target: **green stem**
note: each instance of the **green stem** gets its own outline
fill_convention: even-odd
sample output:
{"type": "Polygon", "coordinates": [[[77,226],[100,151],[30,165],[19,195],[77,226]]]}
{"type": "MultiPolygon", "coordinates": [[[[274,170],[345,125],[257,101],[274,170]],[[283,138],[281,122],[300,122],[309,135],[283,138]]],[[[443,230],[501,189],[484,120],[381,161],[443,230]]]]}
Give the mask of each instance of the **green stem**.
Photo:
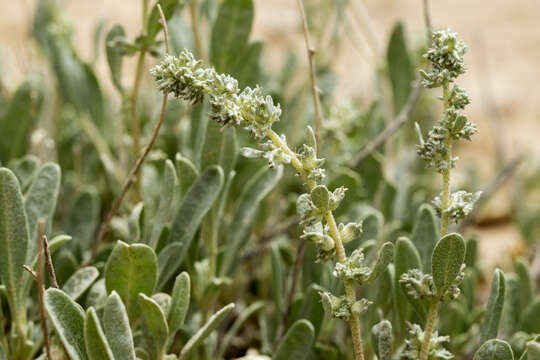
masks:
{"type": "MultiPolygon", "coordinates": [[[[313,189],[318,183],[306,178],[302,163],[299,160],[296,155],[280,137],[273,130],[269,129],[266,134],[273,141],[275,145],[281,148],[285,153],[291,157],[291,164],[303,178],[310,189],[313,189]]],[[[333,240],[335,245],[338,261],[343,264],[347,262],[347,257],[335,219],[331,210],[325,213],[325,218],[329,228],[329,233],[333,240]]],[[[355,360],[364,360],[363,348],[360,323],[358,316],[352,313],[349,321],[349,325],[353,341],[355,360]]],[[[356,302],[356,294],[354,281],[349,279],[342,279],[344,283],[345,291],[347,298],[351,304],[356,302]]]]}
{"type": "Polygon", "coordinates": [[[433,331],[434,326],[437,316],[439,300],[435,299],[430,303],[427,320],[426,325],[424,332],[424,337],[420,353],[419,360],[428,360],[430,342],[433,331]]]}
{"type": "MultiPolygon", "coordinates": [[[[441,238],[448,233],[449,219],[450,214],[446,211],[450,205],[450,193],[451,195],[450,182],[451,163],[452,155],[452,140],[449,134],[445,141],[445,146],[447,150],[444,159],[448,167],[442,172],[443,184],[442,196],[441,213],[441,223],[440,236],[441,238]]],[[[449,95],[449,91],[447,86],[443,86],[443,96],[444,106],[447,107],[448,105],[447,103],[449,95]]]]}

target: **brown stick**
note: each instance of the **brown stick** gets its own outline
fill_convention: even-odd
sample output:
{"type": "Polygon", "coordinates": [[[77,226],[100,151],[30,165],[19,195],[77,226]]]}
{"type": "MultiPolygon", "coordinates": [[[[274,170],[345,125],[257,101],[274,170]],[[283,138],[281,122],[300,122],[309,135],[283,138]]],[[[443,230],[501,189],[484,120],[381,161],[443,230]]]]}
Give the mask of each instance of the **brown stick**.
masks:
{"type": "Polygon", "coordinates": [[[47,268],[51,283],[51,286],[55,288],[59,288],[56,277],[54,267],[51,256],[48,246],[48,242],[47,237],[43,234],[42,241],[45,257],[47,268]]]}
{"type": "MultiPolygon", "coordinates": [[[[96,241],[93,244],[91,252],[91,257],[88,262],[83,265],[87,265],[92,263],[100,244],[102,241],[114,216],[117,212],[127,192],[136,179],[136,175],[139,171],[144,161],[151,149],[159,133],[161,127],[163,123],[167,104],[168,94],[166,94],[163,99],[159,121],[153,131],[151,138],[140,157],[138,159],[135,165],[130,172],[126,180],[118,197],[114,202],[105,219],[100,227],[96,241]]],[[[160,23],[163,27],[167,54],[169,50],[167,25],[166,20],[160,7],[158,4],[158,8],[160,12],[160,23]]]]}
{"type": "Polygon", "coordinates": [[[302,19],[305,44],[307,52],[310,72],[310,77],[312,94],[314,105],[315,117],[314,126],[314,130],[316,142],[316,147],[317,155],[319,152],[319,137],[321,122],[321,108],[319,94],[317,88],[316,78],[315,71],[315,62],[314,58],[315,54],[315,49],[311,45],[311,43],[303,1],[304,0],[297,0],[298,5],[302,19]]]}
{"type": "MultiPolygon", "coordinates": [[[[39,306],[40,310],[41,326],[47,358],[51,360],[53,359],[51,353],[50,344],[47,325],[46,321],[46,317],[44,301],[44,292],[45,288],[44,279],[44,267],[45,263],[44,258],[47,251],[45,249],[46,237],[44,233],[44,219],[40,217],[38,224],[38,235],[37,240],[39,245],[38,256],[38,269],[36,278],[37,284],[39,306]]],[[[51,283],[54,278],[54,283],[56,283],[56,279],[53,277],[51,277],[51,283]]]]}

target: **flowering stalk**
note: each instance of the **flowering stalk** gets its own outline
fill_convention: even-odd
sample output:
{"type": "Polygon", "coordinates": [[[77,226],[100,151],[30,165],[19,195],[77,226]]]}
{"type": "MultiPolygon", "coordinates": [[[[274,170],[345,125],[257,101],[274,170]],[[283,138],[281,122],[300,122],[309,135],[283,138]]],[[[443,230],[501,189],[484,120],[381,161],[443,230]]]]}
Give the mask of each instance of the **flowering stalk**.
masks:
{"type": "MultiPolygon", "coordinates": [[[[442,193],[432,201],[441,218],[440,238],[447,235],[450,222],[458,222],[467,216],[472,210],[474,203],[480,196],[480,191],[474,194],[463,191],[451,192],[451,170],[455,165],[457,158],[452,155],[452,144],[454,140],[465,139],[470,140],[472,135],[477,132],[476,125],[468,120],[461,112],[470,102],[470,98],[465,90],[456,85],[452,85],[456,78],[465,72],[464,55],[467,49],[464,43],[456,38],[456,34],[449,29],[432,33],[432,43],[425,56],[430,62],[432,66],[430,73],[421,70],[422,79],[422,85],[428,88],[442,87],[443,91],[442,99],[444,108],[443,116],[428,134],[428,138],[424,140],[420,127],[416,123],[416,128],[420,143],[417,149],[422,159],[426,161],[429,167],[434,167],[442,176],[443,184],[442,193]]],[[[431,275],[424,275],[418,270],[412,270],[402,276],[400,280],[414,298],[429,299],[429,308],[425,330],[423,334],[418,356],[419,360],[425,360],[437,356],[444,358],[452,355],[434,345],[432,338],[439,302],[457,297],[459,290],[457,286],[462,279],[461,273],[456,278],[451,290],[449,297],[443,296],[435,291],[431,275]],[[431,354],[434,348],[436,353],[431,354]]],[[[409,354],[415,353],[416,349],[407,342],[409,354]]]]}
{"type": "Polygon", "coordinates": [[[322,182],[326,174],[321,166],[325,160],[317,157],[315,135],[310,126],[307,130],[307,142],[299,153],[290,149],[284,135],[280,135],[272,130],[272,124],[280,119],[281,113],[280,104],[274,104],[270,96],[263,96],[261,87],[239,89],[237,80],[226,74],[219,74],[212,68],[204,67],[201,61],[197,61],[188,50],[183,50],[178,57],[166,56],[151,72],[155,79],[159,90],[194,104],[202,101],[205,96],[209,98],[211,118],[224,126],[244,127],[258,141],[260,149],[242,148],[241,152],[245,157],[267,159],[271,168],[281,164],[291,164],[306,184],[308,191],[297,199],[297,209],[303,229],[302,239],[314,241],[318,251],[317,261],[327,261],[338,255],[334,274],[343,280],[346,295],[339,297],[326,293],[321,294],[328,314],[348,321],[351,330],[356,360],[364,360],[359,315],[364,312],[369,304],[366,299],[357,300],[355,286],[357,282],[361,284],[375,280],[391,261],[393,254],[393,247],[390,243],[383,246],[375,263],[371,268],[363,266],[362,248],[354,251],[355,256],[347,257],[343,244],[357,238],[361,232],[361,223],[337,224],[333,213],[344,197],[346,189],[342,186],[330,192],[322,182]]]}

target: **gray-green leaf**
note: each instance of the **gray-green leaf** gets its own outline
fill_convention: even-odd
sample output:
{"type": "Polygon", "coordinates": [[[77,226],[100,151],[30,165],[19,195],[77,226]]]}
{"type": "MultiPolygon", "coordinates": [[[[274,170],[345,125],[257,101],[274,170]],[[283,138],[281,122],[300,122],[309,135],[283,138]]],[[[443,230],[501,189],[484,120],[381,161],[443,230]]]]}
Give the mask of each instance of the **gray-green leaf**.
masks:
{"type": "Polygon", "coordinates": [[[415,218],[415,223],[411,238],[412,241],[418,250],[420,255],[423,260],[423,268],[427,270],[431,268],[431,255],[439,236],[437,221],[436,215],[433,208],[429,205],[423,204],[418,211],[415,218]]]}
{"type": "Polygon", "coordinates": [[[62,287],[62,290],[74,300],[76,301],[94,282],[99,276],[99,272],[96,267],[88,266],[90,267],[85,267],[78,270],[68,279],[62,287]]]}
{"type": "Polygon", "coordinates": [[[314,329],[312,325],[309,321],[302,319],[294,323],[285,335],[276,352],[272,360],[288,360],[292,359],[299,360],[306,359],[310,352],[314,337],[314,329]]]}
{"type": "Polygon", "coordinates": [[[183,324],[189,307],[190,299],[190,286],[191,288],[189,273],[183,272],[176,277],[171,296],[172,299],[167,321],[170,333],[172,336],[183,324]]]}
{"type": "Polygon", "coordinates": [[[481,325],[481,343],[497,337],[498,330],[503,309],[506,289],[506,281],[503,272],[498,269],[496,269],[494,273],[487,307],[481,325]]]}
{"type": "Polygon", "coordinates": [[[167,340],[169,332],[165,315],[156,301],[149,297],[141,293],[139,296],[139,300],[143,315],[145,327],[144,328],[145,336],[151,345],[151,353],[153,359],[161,359],[165,355],[167,340]]]}
{"type": "Polygon", "coordinates": [[[95,308],[91,307],[86,312],[84,332],[87,355],[90,360],[115,360],[99,321],[95,308]]]}
{"type": "Polygon", "coordinates": [[[122,241],[118,241],[111,254],[105,268],[105,284],[108,292],[116,291],[119,295],[126,306],[127,311],[131,324],[140,316],[140,310],[138,302],[139,293],[147,294],[151,294],[157,279],[157,260],[154,251],[146,245],[142,244],[138,244],[128,245],[122,241]]]}
{"type": "Polygon", "coordinates": [[[495,339],[491,339],[483,344],[476,352],[474,355],[473,360],[513,360],[514,356],[511,348],[509,344],[502,340],[495,339]]]}
{"type": "Polygon", "coordinates": [[[197,348],[220,324],[225,318],[234,308],[234,304],[231,303],[221,309],[209,318],[209,319],[187,342],[182,349],[180,353],[179,360],[184,360],[188,359],[193,350],[197,348]]]}
{"type": "Polygon", "coordinates": [[[114,290],[106,301],[103,316],[103,330],[110,345],[110,347],[115,359],[135,360],[136,359],[132,334],[126,309],[119,295],[114,290]]]}
{"type": "Polygon", "coordinates": [[[81,306],[75,302],[66,294],[62,291],[54,288],[49,288],[45,293],[45,307],[50,320],[63,346],[71,360],[87,360],[84,335],[85,323],[85,314],[81,306]]]}
{"type": "Polygon", "coordinates": [[[387,267],[392,260],[394,256],[394,245],[390,242],[385,242],[382,246],[378,253],[377,259],[376,260],[371,273],[367,281],[372,281],[378,278],[387,267]]]}
{"type": "Polygon", "coordinates": [[[393,344],[392,325],[388,320],[384,320],[373,326],[371,333],[372,337],[372,343],[376,353],[379,360],[391,360],[391,357],[393,348],[393,344]]]}
{"type": "Polygon", "coordinates": [[[432,273],[435,285],[439,294],[444,293],[453,282],[459,273],[465,257],[465,242],[461,235],[455,233],[447,235],[440,239],[434,249],[432,257],[432,273]]]}

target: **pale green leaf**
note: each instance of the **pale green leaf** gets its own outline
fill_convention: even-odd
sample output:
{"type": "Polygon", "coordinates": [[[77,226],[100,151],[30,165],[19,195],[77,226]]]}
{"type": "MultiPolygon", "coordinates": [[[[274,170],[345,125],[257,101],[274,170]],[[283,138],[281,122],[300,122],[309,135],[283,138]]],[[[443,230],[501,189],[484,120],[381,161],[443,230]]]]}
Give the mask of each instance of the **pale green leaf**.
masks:
{"type": "Polygon", "coordinates": [[[278,347],[273,359],[274,360],[288,360],[292,359],[299,360],[307,359],[311,349],[314,338],[314,329],[312,325],[309,321],[302,319],[294,323],[286,333],[278,347]]]}
{"type": "Polygon", "coordinates": [[[103,319],[103,330],[108,340],[110,347],[115,359],[130,360],[135,360],[135,354],[133,338],[126,309],[119,295],[114,290],[107,300],[104,308],[103,319]]]}
{"type": "Polygon", "coordinates": [[[489,297],[487,306],[481,325],[481,343],[497,337],[499,326],[504,304],[506,289],[506,281],[503,272],[498,269],[496,269],[494,273],[489,297]]]}
{"type": "Polygon", "coordinates": [[[482,345],[476,352],[474,355],[473,360],[513,360],[514,356],[511,348],[509,344],[502,340],[495,339],[491,339],[484,343],[482,345]]]}
{"type": "Polygon", "coordinates": [[[439,240],[434,249],[432,257],[432,273],[435,285],[439,294],[443,294],[454,281],[460,272],[465,256],[465,242],[460,234],[453,233],[445,236],[439,240]]]}
{"type": "Polygon", "coordinates": [[[84,334],[87,354],[89,360],[115,360],[100,323],[96,312],[94,308],[92,306],[87,310],[84,325],[84,334]]]}
{"type": "Polygon", "coordinates": [[[88,266],[80,269],[75,272],[65,283],[61,289],[75,301],[80,298],[83,294],[94,282],[99,276],[99,272],[96,268],[92,266],[88,266]]]}

